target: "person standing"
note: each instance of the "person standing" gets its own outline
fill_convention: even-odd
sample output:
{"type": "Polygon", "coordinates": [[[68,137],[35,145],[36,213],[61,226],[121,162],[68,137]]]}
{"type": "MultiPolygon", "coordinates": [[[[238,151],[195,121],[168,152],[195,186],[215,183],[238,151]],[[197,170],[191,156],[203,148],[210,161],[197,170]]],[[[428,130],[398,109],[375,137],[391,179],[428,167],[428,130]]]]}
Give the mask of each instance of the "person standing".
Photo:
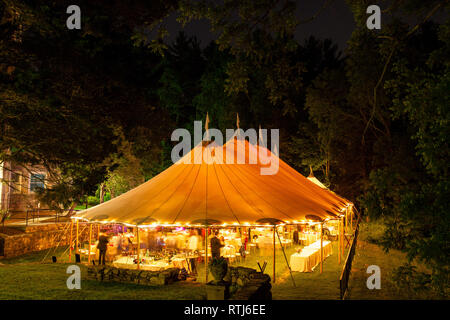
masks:
{"type": "Polygon", "coordinates": [[[295,244],[299,244],[299,235],[298,230],[294,230],[293,235],[293,243],[295,244]]]}
{"type": "Polygon", "coordinates": [[[105,265],[106,254],[107,250],[107,245],[109,241],[109,240],[106,234],[101,232],[98,243],[97,248],[99,251],[99,260],[98,264],[100,265],[101,264],[105,265]]]}
{"type": "Polygon", "coordinates": [[[214,235],[210,240],[211,248],[211,252],[212,258],[219,258],[220,256],[220,248],[225,247],[217,236],[217,230],[216,232],[215,230],[214,235]]]}

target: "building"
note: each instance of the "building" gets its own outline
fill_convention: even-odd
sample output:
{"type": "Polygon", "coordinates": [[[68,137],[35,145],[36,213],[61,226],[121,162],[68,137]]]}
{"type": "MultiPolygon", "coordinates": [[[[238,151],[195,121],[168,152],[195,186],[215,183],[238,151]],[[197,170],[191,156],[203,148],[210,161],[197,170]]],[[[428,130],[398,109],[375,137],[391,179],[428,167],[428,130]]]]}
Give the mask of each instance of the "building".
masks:
{"type": "Polygon", "coordinates": [[[47,186],[48,173],[44,168],[39,166],[25,167],[13,164],[13,163],[5,161],[0,163],[0,210],[8,210],[11,212],[23,212],[32,209],[40,208],[41,206],[37,197],[36,191],[47,186]]]}

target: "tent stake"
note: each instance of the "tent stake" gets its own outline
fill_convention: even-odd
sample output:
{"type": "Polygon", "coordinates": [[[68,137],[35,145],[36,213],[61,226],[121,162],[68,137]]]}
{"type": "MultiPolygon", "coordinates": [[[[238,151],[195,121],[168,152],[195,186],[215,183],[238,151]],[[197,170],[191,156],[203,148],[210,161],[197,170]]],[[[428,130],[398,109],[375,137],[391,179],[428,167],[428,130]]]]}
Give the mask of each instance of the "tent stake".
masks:
{"type": "Polygon", "coordinates": [[[284,253],[285,260],[289,270],[290,274],[294,287],[296,287],[296,286],[292,273],[291,268],[287,259],[287,256],[286,256],[284,248],[281,242],[281,240],[279,236],[278,232],[276,232],[277,234],[278,239],[280,243],[280,245],[282,249],[283,255],[284,253]]]}

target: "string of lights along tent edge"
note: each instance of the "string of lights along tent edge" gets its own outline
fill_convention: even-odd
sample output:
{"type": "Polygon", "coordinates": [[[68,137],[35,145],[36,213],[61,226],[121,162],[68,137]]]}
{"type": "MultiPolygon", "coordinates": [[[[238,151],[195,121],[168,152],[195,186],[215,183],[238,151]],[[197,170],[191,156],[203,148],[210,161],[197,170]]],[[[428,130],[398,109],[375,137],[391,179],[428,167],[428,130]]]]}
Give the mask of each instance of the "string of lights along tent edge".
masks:
{"type": "Polygon", "coordinates": [[[344,214],[353,204],[329,191],[317,186],[292,168],[263,146],[254,145],[239,136],[239,127],[233,137],[221,147],[210,141],[203,141],[176,163],[148,181],[133,189],[113,199],[75,214],[72,219],[94,223],[107,224],[113,223],[133,227],[189,227],[193,228],[266,227],[277,225],[314,224],[342,218],[344,214]],[[250,152],[257,153],[258,161],[261,150],[279,162],[278,172],[273,175],[260,175],[260,169],[265,166],[259,161],[255,164],[249,164],[250,152]],[[230,144],[234,144],[234,159],[244,155],[245,164],[226,163],[224,160],[230,144]],[[193,162],[184,163],[189,156],[193,162]],[[240,154],[244,149],[245,155],[240,154]],[[201,159],[195,158],[201,155],[201,159]]]}

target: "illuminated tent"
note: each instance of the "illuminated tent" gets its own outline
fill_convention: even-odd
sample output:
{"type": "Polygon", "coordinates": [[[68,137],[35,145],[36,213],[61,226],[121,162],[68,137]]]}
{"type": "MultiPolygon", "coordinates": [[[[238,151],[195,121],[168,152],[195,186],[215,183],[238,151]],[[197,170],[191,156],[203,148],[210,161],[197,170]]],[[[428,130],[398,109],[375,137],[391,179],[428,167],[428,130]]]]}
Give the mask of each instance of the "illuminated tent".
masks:
{"type": "Polygon", "coordinates": [[[326,186],[321,183],[314,175],[311,167],[310,171],[310,175],[307,178],[307,179],[323,189],[329,190],[326,186]]]}
{"type": "Polygon", "coordinates": [[[310,173],[308,177],[306,178],[310,181],[321,188],[329,192],[338,198],[347,203],[351,203],[350,201],[337,195],[331,190],[324,185],[315,177],[311,167],[310,168],[310,173]]]}
{"type": "Polygon", "coordinates": [[[99,205],[77,213],[74,217],[90,222],[119,223],[142,226],[159,225],[187,225],[194,226],[217,225],[262,225],[278,223],[298,223],[313,220],[317,221],[336,218],[341,215],[347,203],[340,198],[312,184],[303,176],[277,157],[264,148],[271,161],[279,160],[279,171],[273,175],[261,175],[261,169],[270,167],[257,156],[262,147],[256,146],[243,139],[234,138],[221,147],[213,143],[202,142],[176,163],[155,177],[130,191],[99,205]],[[245,164],[236,164],[238,157],[245,157],[245,164]],[[233,164],[226,163],[227,156],[234,158],[233,164]],[[256,155],[257,163],[251,164],[249,160],[256,155]]]}

